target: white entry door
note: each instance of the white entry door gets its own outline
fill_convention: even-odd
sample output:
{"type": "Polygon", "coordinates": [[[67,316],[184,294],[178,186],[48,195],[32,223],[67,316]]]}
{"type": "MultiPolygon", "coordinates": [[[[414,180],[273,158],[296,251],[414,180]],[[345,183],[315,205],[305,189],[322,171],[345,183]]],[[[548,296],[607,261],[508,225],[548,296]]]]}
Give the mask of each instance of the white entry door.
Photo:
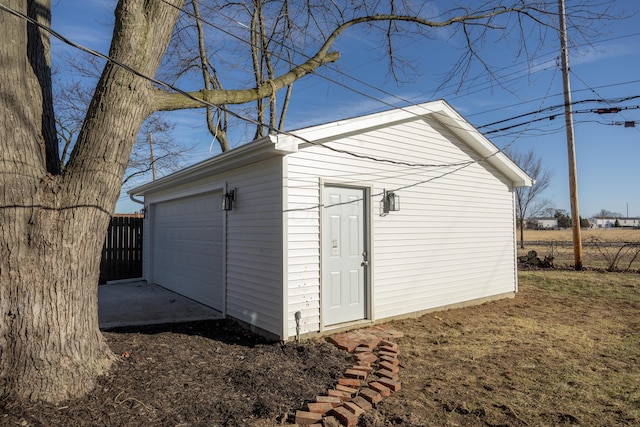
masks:
{"type": "Polygon", "coordinates": [[[365,189],[325,186],[323,197],[324,208],[322,213],[323,223],[322,242],[323,282],[322,295],[323,317],[325,325],[332,325],[366,318],[366,282],[367,266],[365,209],[367,205],[365,197],[366,193],[365,189]]]}

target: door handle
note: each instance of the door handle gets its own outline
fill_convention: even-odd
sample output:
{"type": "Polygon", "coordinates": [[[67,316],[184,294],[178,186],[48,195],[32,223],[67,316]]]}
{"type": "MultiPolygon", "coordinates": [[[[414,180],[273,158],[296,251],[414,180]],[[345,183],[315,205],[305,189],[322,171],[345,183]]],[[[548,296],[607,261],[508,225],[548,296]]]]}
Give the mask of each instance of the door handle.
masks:
{"type": "Polygon", "coordinates": [[[364,260],[363,262],[362,260],[361,266],[368,266],[369,264],[368,260],[364,260]]]}

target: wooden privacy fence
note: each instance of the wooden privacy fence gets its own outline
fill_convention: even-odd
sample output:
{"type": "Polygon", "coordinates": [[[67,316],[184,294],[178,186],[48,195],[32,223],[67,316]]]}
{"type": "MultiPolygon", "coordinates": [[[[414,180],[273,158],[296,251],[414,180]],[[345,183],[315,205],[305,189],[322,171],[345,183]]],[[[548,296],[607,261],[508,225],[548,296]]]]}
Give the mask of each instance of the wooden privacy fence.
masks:
{"type": "Polygon", "coordinates": [[[100,270],[100,282],[104,283],[111,280],[117,280],[142,277],[142,250],[143,220],[142,215],[125,215],[112,217],[103,248],[100,270]]]}

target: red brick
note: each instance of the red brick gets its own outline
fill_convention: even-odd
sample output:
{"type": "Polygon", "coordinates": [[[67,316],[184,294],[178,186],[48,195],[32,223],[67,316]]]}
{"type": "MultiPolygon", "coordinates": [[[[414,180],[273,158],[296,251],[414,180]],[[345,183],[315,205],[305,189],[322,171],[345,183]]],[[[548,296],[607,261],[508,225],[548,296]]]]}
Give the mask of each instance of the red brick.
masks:
{"type": "Polygon", "coordinates": [[[368,373],[364,371],[360,370],[351,369],[347,369],[345,372],[345,376],[352,378],[362,379],[366,379],[368,373]]]}
{"type": "Polygon", "coordinates": [[[357,417],[358,417],[363,413],[365,412],[361,407],[356,404],[352,402],[347,402],[342,406],[351,412],[357,417]]]}
{"type": "Polygon", "coordinates": [[[399,348],[384,347],[380,347],[379,350],[380,352],[391,353],[395,354],[396,356],[400,354],[400,352],[399,348]]]}
{"type": "Polygon", "coordinates": [[[337,334],[339,335],[332,336],[326,339],[340,349],[345,350],[349,352],[353,351],[358,344],[349,339],[343,334],[337,334]]]}
{"type": "Polygon", "coordinates": [[[374,354],[370,352],[368,353],[359,353],[355,355],[355,358],[361,362],[373,363],[377,361],[378,357],[374,354]]]}
{"type": "Polygon", "coordinates": [[[359,346],[354,349],[355,354],[356,353],[366,353],[371,352],[371,349],[367,346],[359,346]]]}
{"type": "Polygon", "coordinates": [[[394,342],[387,340],[383,340],[380,342],[380,346],[383,347],[389,347],[393,349],[397,349],[398,348],[398,344],[394,342]]]}
{"type": "Polygon", "coordinates": [[[372,408],[372,404],[361,396],[356,396],[351,402],[356,404],[357,405],[365,411],[371,410],[372,408]]]}
{"type": "Polygon", "coordinates": [[[400,352],[399,350],[395,351],[380,350],[378,354],[380,355],[378,356],[388,356],[397,358],[399,356],[400,352]]]}
{"type": "Polygon", "coordinates": [[[357,388],[355,388],[339,384],[337,384],[335,388],[336,390],[345,392],[350,393],[351,397],[352,396],[356,393],[357,393],[359,387],[357,388]]]}
{"type": "Polygon", "coordinates": [[[344,332],[346,333],[342,334],[350,340],[356,342],[357,345],[358,343],[358,338],[359,336],[358,331],[351,331],[349,332],[344,332]]]}
{"type": "Polygon", "coordinates": [[[379,344],[380,342],[380,338],[367,334],[367,336],[366,337],[362,343],[363,346],[367,346],[368,348],[372,350],[376,348],[379,344]]]}
{"type": "Polygon", "coordinates": [[[358,388],[361,386],[361,382],[359,379],[349,378],[341,378],[338,380],[338,384],[351,387],[358,388]]]}
{"type": "Polygon", "coordinates": [[[384,325],[374,325],[371,329],[375,330],[377,335],[381,337],[382,339],[391,340],[404,337],[404,333],[400,331],[390,328],[384,325]]]}
{"type": "Polygon", "coordinates": [[[379,363],[379,367],[390,371],[394,373],[398,373],[399,371],[399,366],[397,365],[395,365],[387,361],[382,361],[379,363]]]}
{"type": "Polygon", "coordinates": [[[391,395],[391,390],[387,387],[378,382],[372,382],[367,386],[373,390],[379,392],[383,397],[387,397],[391,395]]]}
{"type": "Polygon", "coordinates": [[[349,427],[356,426],[358,422],[358,417],[353,413],[341,406],[333,409],[333,415],[345,426],[349,427]]]}
{"type": "Polygon", "coordinates": [[[368,373],[372,373],[374,370],[374,368],[367,364],[368,365],[363,365],[357,364],[359,365],[353,365],[352,368],[354,370],[363,371],[368,373]]]}
{"type": "Polygon", "coordinates": [[[382,356],[381,355],[380,360],[388,362],[394,365],[394,366],[398,366],[399,364],[399,360],[394,356],[382,356]]]}
{"type": "Polygon", "coordinates": [[[363,388],[362,390],[361,388],[359,395],[361,396],[372,404],[376,404],[382,400],[382,396],[377,392],[369,388],[363,388]]]}
{"type": "Polygon", "coordinates": [[[351,396],[349,393],[333,389],[331,389],[326,393],[330,396],[341,398],[342,402],[346,402],[351,400],[351,396]]]}
{"type": "Polygon", "coordinates": [[[324,414],[328,412],[335,407],[334,406],[333,404],[328,402],[313,402],[307,404],[308,411],[314,413],[324,414]]]}
{"type": "Polygon", "coordinates": [[[400,390],[401,388],[401,384],[399,381],[395,381],[388,378],[382,378],[377,381],[380,383],[391,389],[392,391],[396,392],[400,390]]]}
{"type": "Polygon", "coordinates": [[[298,410],[296,412],[295,423],[301,425],[310,425],[322,420],[322,414],[298,410]]]}
{"type": "Polygon", "coordinates": [[[371,365],[371,363],[370,362],[359,360],[357,357],[355,358],[357,363],[355,364],[358,366],[370,367],[371,365]]]}
{"type": "Polygon", "coordinates": [[[386,369],[379,369],[376,373],[377,376],[382,377],[388,378],[392,380],[396,381],[399,379],[399,375],[390,371],[386,369]]]}
{"type": "Polygon", "coordinates": [[[342,404],[342,400],[338,397],[334,396],[316,396],[316,402],[321,403],[329,403],[333,405],[333,407],[336,407],[341,405],[342,404]]]}
{"type": "Polygon", "coordinates": [[[367,330],[361,330],[357,330],[352,332],[354,336],[354,340],[359,342],[360,345],[369,347],[371,349],[375,348],[378,344],[380,340],[376,336],[372,334],[367,330]]]}

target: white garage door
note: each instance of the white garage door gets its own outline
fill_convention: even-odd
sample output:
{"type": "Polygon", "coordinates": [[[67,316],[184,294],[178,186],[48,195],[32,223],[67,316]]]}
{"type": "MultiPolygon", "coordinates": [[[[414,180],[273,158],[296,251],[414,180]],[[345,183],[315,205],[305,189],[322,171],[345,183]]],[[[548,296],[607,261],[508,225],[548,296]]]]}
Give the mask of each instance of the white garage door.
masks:
{"type": "Polygon", "coordinates": [[[218,310],[223,312],[223,282],[222,277],[223,255],[223,237],[221,201],[221,191],[155,204],[154,213],[153,234],[153,281],[157,284],[218,310]]]}

